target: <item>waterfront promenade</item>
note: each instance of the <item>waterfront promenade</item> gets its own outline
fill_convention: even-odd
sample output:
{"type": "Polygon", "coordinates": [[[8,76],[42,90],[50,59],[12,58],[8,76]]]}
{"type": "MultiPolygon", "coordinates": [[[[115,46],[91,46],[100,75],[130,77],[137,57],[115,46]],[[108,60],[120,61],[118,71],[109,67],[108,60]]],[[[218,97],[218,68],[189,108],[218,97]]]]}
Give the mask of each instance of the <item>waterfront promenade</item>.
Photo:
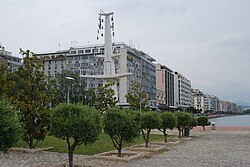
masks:
{"type": "MultiPolygon", "coordinates": [[[[198,128],[190,133],[199,137],[195,137],[190,141],[176,145],[168,151],[156,154],[149,158],[150,157],[135,160],[128,162],[119,162],[100,160],[94,159],[90,156],[74,155],[74,160],[75,164],[83,164],[86,166],[112,166],[125,167],[129,166],[142,167],[146,166],[151,167],[151,166],[158,167],[232,167],[250,167],[250,128],[241,129],[240,127],[236,128],[219,128],[214,131],[208,129],[205,133],[198,128]]],[[[29,153],[23,153],[11,151],[9,154],[5,155],[1,153],[0,156],[0,166],[3,167],[33,167],[52,166],[56,166],[65,162],[67,163],[67,154],[49,152],[29,153]]]]}

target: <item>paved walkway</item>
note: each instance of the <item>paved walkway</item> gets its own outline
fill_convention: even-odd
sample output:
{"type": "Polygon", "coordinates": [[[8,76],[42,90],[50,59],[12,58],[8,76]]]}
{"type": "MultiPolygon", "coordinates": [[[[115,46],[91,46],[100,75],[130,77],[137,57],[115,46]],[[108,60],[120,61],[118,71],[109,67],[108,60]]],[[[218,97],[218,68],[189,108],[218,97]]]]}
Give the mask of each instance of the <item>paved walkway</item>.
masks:
{"type": "MultiPolygon", "coordinates": [[[[125,167],[129,166],[134,167],[142,167],[146,166],[151,167],[151,166],[158,167],[250,167],[250,131],[247,130],[243,131],[227,131],[216,131],[198,132],[200,136],[192,139],[192,141],[188,141],[177,145],[169,151],[154,155],[150,158],[144,158],[131,161],[126,163],[124,162],[119,162],[100,160],[94,159],[90,156],[74,155],[74,164],[82,164],[86,166],[114,166],[125,167]]],[[[11,151],[9,154],[5,155],[0,152],[0,167],[32,167],[55,166],[64,162],[67,162],[67,154],[49,152],[29,153],[23,153],[11,151]]]]}

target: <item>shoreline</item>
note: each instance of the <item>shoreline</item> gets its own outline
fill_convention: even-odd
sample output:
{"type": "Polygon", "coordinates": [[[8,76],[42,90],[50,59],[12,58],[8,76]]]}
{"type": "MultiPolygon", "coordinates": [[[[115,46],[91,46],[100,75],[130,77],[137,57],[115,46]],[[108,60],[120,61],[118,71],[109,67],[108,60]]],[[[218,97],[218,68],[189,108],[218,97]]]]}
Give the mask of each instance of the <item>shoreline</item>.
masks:
{"type": "MultiPolygon", "coordinates": [[[[215,126],[215,130],[212,130],[212,126],[207,126],[205,127],[206,131],[250,131],[250,126],[215,126]]],[[[204,131],[202,127],[200,126],[196,126],[198,127],[194,127],[192,130],[199,132],[204,131]]]]}
{"type": "Polygon", "coordinates": [[[208,118],[211,119],[223,117],[237,116],[250,115],[250,113],[243,113],[241,114],[220,114],[212,115],[208,115],[208,118]]]}

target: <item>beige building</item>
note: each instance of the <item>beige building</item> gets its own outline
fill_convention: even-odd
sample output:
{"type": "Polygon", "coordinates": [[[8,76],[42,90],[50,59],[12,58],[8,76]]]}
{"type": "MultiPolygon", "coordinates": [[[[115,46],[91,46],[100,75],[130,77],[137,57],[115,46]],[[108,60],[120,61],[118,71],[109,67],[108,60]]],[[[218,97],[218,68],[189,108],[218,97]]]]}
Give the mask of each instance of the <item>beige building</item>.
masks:
{"type": "Polygon", "coordinates": [[[159,108],[170,108],[174,106],[174,75],[173,71],[165,66],[160,64],[156,64],[156,94],[157,104],[159,108]]]}
{"type": "Polygon", "coordinates": [[[163,69],[161,64],[156,64],[156,97],[157,105],[166,105],[166,96],[165,83],[166,85],[165,76],[165,70],[163,69]]]}

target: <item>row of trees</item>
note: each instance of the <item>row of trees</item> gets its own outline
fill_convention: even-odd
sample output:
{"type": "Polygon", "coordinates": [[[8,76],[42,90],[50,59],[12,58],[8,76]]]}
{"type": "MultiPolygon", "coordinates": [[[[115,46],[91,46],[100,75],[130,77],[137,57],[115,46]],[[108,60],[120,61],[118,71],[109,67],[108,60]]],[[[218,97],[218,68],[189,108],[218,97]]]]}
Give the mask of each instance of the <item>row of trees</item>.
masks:
{"type": "Polygon", "coordinates": [[[120,156],[122,147],[126,142],[131,140],[141,132],[145,141],[146,148],[148,146],[149,136],[152,129],[160,129],[163,133],[167,142],[167,136],[166,129],[178,128],[180,136],[183,129],[192,127],[194,122],[191,115],[187,113],[179,114],[163,113],[159,115],[155,112],[149,111],[148,101],[149,99],[146,93],[142,89],[142,85],[134,83],[131,85],[133,92],[128,94],[126,97],[133,110],[123,110],[115,107],[118,101],[114,96],[114,91],[110,88],[115,82],[107,82],[103,87],[99,87],[97,98],[95,94],[95,90],[91,89],[86,90],[83,83],[78,76],[70,72],[66,72],[54,79],[45,77],[41,69],[43,65],[40,59],[33,53],[28,50],[27,51],[19,50],[24,56],[24,65],[17,71],[13,73],[8,72],[6,67],[2,66],[0,68],[1,77],[0,78],[0,93],[1,97],[0,106],[1,117],[0,128],[0,150],[6,152],[18,139],[21,133],[22,139],[27,142],[29,148],[35,148],[38,142],[44,139],[49,132],[59,138],[66,140],[69,153],[69,165],[73,166],[73,151],[77,145],[92,143],[96,140],[101,131],[101,118],[103,117],[104,125],[103,129],[110,137],[120,156]],[[70,103],[66,104],[59,104],[67,101],[68,94],[70,94],[70,103]],[[74,77],[74,82],[67,80],[67,76],[74,77]],[[75,103],[90,104],[89,107],[80,105],[75,103]],[[95,103],[95,109],[90,107],[95,103]],[[70,143],[71,139],[73,139],[73,143],[70,143]]]}
{"type": "MultiPolygon", "coordinates": [[[[73,163],[73,153],[77,145],[92,143],[97,140],[102,128],[105,133],[109,135],[114,147],[118,150],[118,157],[121,157],[122,153],[122,149],[126,143],[130,141],[141,133],[145,142],[145,147],[148,148],[149,144],[149,140],[152,129],[158,129],[164,134],[165,142],[167,142],[167,129],[171,130],[176,127],[178,128],[180,132],[184,128],[191,128],[197,125],[197,120],[201,120],[192,117],[189,113],[183,112],[175,112],[177,113],[165,112],[159,113],[152,111],[142,112],[134,110],[128,109],[121,109],[116,107],[108,109],[108,111],[101,116],[100,112],[95,109],[88,106],[79,105],[73,104],[62,104],[57,106],[52,110],[51,123],[51,134],[61,139],[66,140],[68,151],[69,157],[69,161],[70,167],[73,163]],[[103,123],[101,123],[101,118],[103,118],[103,123]],[[70,144],[70,139],[74,139],[72,141],[70,144]],[[103,127],[100,125],[103,124],[103,127]]],[[[203,125],[201,121],[199,125],[203,125]]],[[[178,136],[182,138],[182,135],[178,136]]]]}
{"type": "MultiPolygon", "coordinates": [[[[145,148],[149,147],[148,146],[151,129],[158,129],[164,134],[165,142],[167,142],[167,129],[172,129],[176,127],[181,131],[184,127],[192,128],[191,127],[196,125],[195,120],[189,113],[183,112],[178,112],[174,113],[168,112],[157,113],[152,111],[144,112],[133,110],[115,108],[111,108],[101,117],[101,113],[95,109],[85,105],[73,104],[64,103],[66,104],[60,104],[51,110],[50,115],[50,133],[56,137],[66,141],[67,145],[70,166],[73,166],[73,153],[76,147],[77,146],[83,144],[87,145],[96,141],[102,129],[110,136],[114,146],[118,151],[118,156],[121,156],[121,151],[125,143],[129,142],[141,132],[145,141],[145,148]],[[100,122],[103,117],[103,123],[100,122]]],[[[1,133],[1,151],[5,152],[18,140],[21,129],[17,113],[13,107],[5,100],[0,101],[1,123],[0,129],[1,133]]],[[[204,126],[204,124],[200,121],[200,125],[204,126]]],[[[201,117],[196,120],[202,120],[201,117]]]]}

